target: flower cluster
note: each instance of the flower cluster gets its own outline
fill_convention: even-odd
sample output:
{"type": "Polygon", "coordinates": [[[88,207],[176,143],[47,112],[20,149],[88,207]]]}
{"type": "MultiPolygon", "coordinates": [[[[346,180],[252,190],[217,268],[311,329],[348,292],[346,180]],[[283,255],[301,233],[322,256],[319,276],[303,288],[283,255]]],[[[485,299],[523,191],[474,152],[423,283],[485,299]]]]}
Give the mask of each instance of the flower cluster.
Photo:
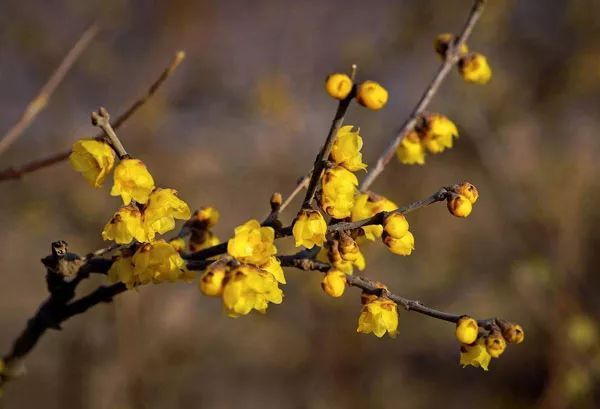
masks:
{"type": "Polygon", "coordinates": [[[458,320],[455,333],[457,340],[461,343],[460,354],[460,364],[464,367],[468,365],[481,368],[487,371],[490,362],[492,358],[499,358],[505,350],[508,342],[518,344],[524,341],[524,332],[520,325],[515,324],[500,320],[496,320],[489,331],[487,335],[480,334],[478,321],[468,316],[463,316],[458,320]]]}
{"type": "Polygon", "coordinates": [[[462,184],[453,186],[450,189],[451,194],[447,200],[447,206],[450,213],[455,216],[465,218],[472,212],[472,208],[479,196],[477,188],[469,182],[463,182],[462,184]]]}
{"type": "Polygon", "coordinates": [[[415,164],[424,165],[426,153],[437,154],[443,152],[445,149],[453,147],[453,140],[458,137],[458,131],[456,125],[448,118],[440,114],[428,114],[418,117],[416,127],[404,137],[398,146],[396,152],[397,158],[404,164],[415,164]]]}

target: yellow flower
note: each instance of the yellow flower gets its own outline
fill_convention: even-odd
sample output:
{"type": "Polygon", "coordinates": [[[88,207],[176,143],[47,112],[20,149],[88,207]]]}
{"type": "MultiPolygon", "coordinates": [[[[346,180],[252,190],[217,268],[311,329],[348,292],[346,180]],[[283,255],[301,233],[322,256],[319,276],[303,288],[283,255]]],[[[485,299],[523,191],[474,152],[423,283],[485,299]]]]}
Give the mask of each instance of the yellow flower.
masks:
{"type": "Polygon", "coordinates": [[[322,180],[322,190],[320,198],[320,206],[327,214],[335,218],[342,219],[350,216],[354,203],[354,195],[358,184],[358,180],[354,174],[341,166],[337,166],[327,170],[324,174],[322,180]]]}
{"type": "Polygon", "coordinates": [[[415,131],[410,131],[401,141],[396,150],[396,156],[401,163],[411,165],[416,164],[423,165],[425,162],[425,149],[418,135],[415,131]]]}
{"type": "Polygon", "coordinates": [[[348,170],[353,172],[366,169],[367,165],[362,162],[362,158],[361,149],[363,145],[362,139],[358,131],[352,131],[353,125],[347,125],[338,130],[334,144],[333,144],[330,156],[330,160],[336,164],[342,166],[348,170]]]}
{"type": "Polygon", "coordinates": [[[332,97],[336,99],[341,100],[345,99],[350,93],[352,89],[353,85],[352,79],[348,75],[341,73],[335,73],[328,76],[326,80],[325,88],[328,94],[332,97]]]}
{"type": "Polygon", "coordinates": [[[466,182],[461,183],[456,190],[456,194],[457,193],[465,197],[474,205],[477,200],[479,195],[476,187],[470,183],[466,182]]]}
{"type": "Polygon", "coordinates": [[[475,342],[478,336],[478,332],[479,328],[476,320],[468,316],[464,316],[459,319],[455,332],[456,337],[458,341],[464,344],[471,344],[475,342]]]}
{"type": "Polygon", "coordinates": [[[274,256],[268,258],[267,262],[259,266],[258,267],[262,270],[269,272],[275,278],[278,283],[282,284],[286,284],[286,281],[282,267],[278,258],[274,256]]]}
{"type": "Polygon", "coordinates": [[[346,283],[346,275],[342,272],[338,270],[331,270],[326,273],[321,283],[322,290],[333,298],[341,297],[345,291],[346,283]]]}
{"type": "Polygon", "coordinates": [[[175,225],[175,219],[181,219],[186,220],[190,218],[191,214],[189,207],[185,202],[177,197],[177,192],[173,189],[166,189],[156,188],[150,195],[144,211],[144,223],[148,231],[148,236],[150,240],[154,239],[156,233],[162,234],[174,229],[175,225]]]}
{"type": "Polygon", "coordinates": [[[406,219],[403,214],[397,213],[393,213],[387,217],[384,221],[384,229],[387,234],[395,239],[399,239],[408,233],[409,229],[409,225],[406,219]]]}
{"type": "Polygon", "coordinates": [[[169,241],[169,243],[176,251],[180,253],[184,251],[186,247],[186,243],[184,238],[179,237],[169,241]]]}
{"type": "Polygon", "coordinates": [[[524,341],[525,336],[523,328],[517,324],[511,324],[503,329],[503,336],[507,342],[519,344],[524,341]]]}
{"type": "MultiPolygon", "coordinates": [[[[434,42],[434,48],[437,54],[443,59],[445,59],[449,46],[455,42],[455,36],[450,33],[442,33],[437,36],[434,42]]],[[[468,52],[468,47],[464,42],[460,48],[459,55],[466,55],[468,52]]]]}
{"type": "Polygon", "coordinates": [[[372,110],[378,110],[384,107],[388,100],[388,91],[378,83],[374,81],[365,81],[359,85],[357,93],[357,101],[362,105],[372,110]]]}
{"type": "Polygon", "coordinates": [[[457,194],[453,194],[447,201],[447,207],[450,213],[455,216],[464,218],[468,217],[472,210],[472,203],[467,197],[457,194]]]}
{"type": "Polygon", "coordinates": [[[271,227],[261,227],[259,221],[252,219],[242,225],[237,227],[234,232],[234,237],[228,241],[228,253],[235,258],[244,263],[259,265],[266,263],[270,257],[276,254],[276,248],[274,244],[274,229],[271,227]]]}
{"type": "Polygon", "coordinates": [[[409,230],[405,235],[398,239],[388,235],[385,235],[383,241],[384,243],[392,253],[399,255],[406,256],[410,255],[415,248],[414,243],[414,237],[409,230]]]}
{"type": "Polygon", "coordinates": [[[107,271],[108,280],[111,282],[122,282],[126,284],[127,288],[131,289],[135,285],[134,274],[134,266],[131,257],[118,256],[113,262],[108,272],[107,271]]]}
{"type": "Polygon", "coordinates": [[[142,204],[146,203],[150,194],[155,189],[154,181],[151,175],[142,161],[137,159],[124,159],[116,166],[114,174],[114,184],[110,193],[113,196],[120,196],[126,206],[133,200],[142,204]]]}
{"type": "Polygon", "coordinates": [[[342,234],[339,240],[335,240],[330,244],[327,256],[329,261],[336,269],[345,273],[346,274],[352,274],[354,265],[360,270],[364,270],[366,263],[364,256],[356,242],[347,234],[342,234]]]}
{"type": "Polygon", "coordinates": [[[202,293],[208,296],[221,296],[223,292],[225,276],[228,272],[226,263],[221,260],[217,260],[216,262],[212,263],[202,275],[200,279],[199,288],[202,293]]]}
{"type": "Polygon", "coordinates": [[[138,208],[134,206],[126,206],[118,209],[109,222],[105,226],[102,232],[102,236],[104,240],[112,240],[119,244],[128,244],[134,239],[140,242],[144,242],[148,241],[147,232],[143,225],[143,221],[142,216],[138,208]]]}
{"type": "Polygon", "coordinates": [[[485,337],[485,344],[487,351],[490,356],[494,358],[498,358],[504,351],[506,347],[506,341],[498,331],[497,333],[493,333],[485,337]]]}
{"type": "Polygon", "coordinates": [[[112,149],[107,143],[98,141],[94,139],[82,139],[75,142],[72,147],[72,151],[69,157],[69,161],[74,169],[82,174],[87,181],[93,186],[97,188],[101,186],[113,167],[115,160],[115,155],[112,149]]]}
{"type": "Polygon", "coordinates": [[[489,362],[490,364],[491,357],[486,348],[484,339],[480,337],[474,345],[461,345],[460,352],[460,364],[464,367],[470,365],[476,367],[480,367],[486,371],[488,370],[489,362]]]}
{"type": "MultiPolygon", "coordinates": [[[[382,211],[390,211],[395,210],[399,207],[393,202],[384,197],[370,193],[363,194],[360,194],[355,197],[355,202],[352,210],[351,217],[352,221],[357,221],[369,218],[382,211]]],[[[362,229],[367,239],[373,241],[381,236],[383,231],[383,226],[379,225],[362,226],[362,229]]]]}
{"type": "Polygon", "coordinates": [[[478,53],[473,53],[460,59],[458,65],[459,72],[465,81],[468,82],[480,84],[486,84],[492,78],[492,72],[485,56],[478,53]]]}
{"type": "Polygon", "coordinates": [[[180,279],[187,280],[193,277],[187,269],[185,262],[177,251],[173,247],[163,240],[158,240],[151,243],[147,243],[141,246],[136,252],[133,257],[134,271],[134,278],[137,284],[142,284],[168,282],[173,282],[180,279]]]}
{"type": "Polygon", "coordinates": [[[245,315],[254,310],[265,313],[269,302],[279,304],[282,302],[283,294],[272,274],[249,265],[242,265],[231,271],[230,276],[224,287],[223,294],[223,300],[225,309],[230,317],[237,317],[245,315]]]}
{"type": "Polygon", "coordinates": [[[453,138],[458,138],[458,131],[455,124],[445,116],[438,114],[433,114],[425,117],[417,130],[420,135],[422,143],[426,147],[428,151],[434,154],[442,152],[447,148],[451,148],[453,145],[453,138]]]}
{"type": "Polygon", "coordinates": [[[359,318],[357,332],[368,334],[372,333],[381,338],[387,332],[392,338],[396,337],[398,325],[398,315],[396,303],[389,299],[380,297],[373,300],[368,301],[363,307],[359,318]]]}
{"type": "Polygon", "coordinates": [[[327,229],[327,224],[321,213],[315,210],[303,209],[299,214],[294,223],[292,230],[296,247],[303,246],[309,249],[316,245],[319,246],[323,246],[327,229]]]}

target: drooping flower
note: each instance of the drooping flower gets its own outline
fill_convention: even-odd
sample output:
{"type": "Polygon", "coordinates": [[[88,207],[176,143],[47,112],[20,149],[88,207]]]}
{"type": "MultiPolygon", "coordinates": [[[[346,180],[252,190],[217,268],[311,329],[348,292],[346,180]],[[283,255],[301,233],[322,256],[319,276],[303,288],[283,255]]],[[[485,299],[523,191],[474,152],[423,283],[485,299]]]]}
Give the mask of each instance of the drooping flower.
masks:
{"type": "Polygon", "coordinates": [[[348,234],[341,234],[339,240],[334,240],[330,243],[327,255],[329,262],[338,270],[346,274],[352,274],[353,270],[353,267],[357,267],[360,271],[364,270],[366,263],[365,259],[357,243],[348,234]]]}
{"type": "Polygon", "coordinates": [[[147,228],[149,240],[153,240],[156,232],[162,234],[174,229],[175,225],[175,219],[181,219],[186,220],[190,218],[191,214],[189,207],[185,202],[177,197],[177,192],[173,189],[166,189],[156,188],[150,195],[144,211],[144,224],[147,228]]]}
{"type": "Polygon", "coordinates": [[[330,155],[330,160],[336,164],[342,166],[348,170],[353,172],[366,169],[367,165],[362,162],[362,156],[361,151],[363,144],[362,139],[358,131],[353,131],[353,125],[348,125],[340,128],[337,133],[330,155]]]}
{"type": "Polygon", "coordinates": [[[283,269],[278,258],[274,256],[268,258],[267,262],[261,265],[257,266],[261,269],[271,274],[275,278],[278,283],[282,284],[286,284],[286,281],[283,269]]]}
{"type": "Polygon", "coordinates": [[[338,270],[333,269],[327,272],[324,277],[321,283],[321,286],[324,292],[332,297],[337,298],[342,296],[345,291],[346,283],[346,274],[338,270]]]}
{"type": "Polygon", "coordinates": [[[384,243],[392,253],[399,255],[406,256],[410,255],[415,248],[414,243],[414,236],[409,230],[405,235],[398,239],[388,235],[384,235],[383,240],[384,243]]]}
{"type": "Polygon", "coordinates": [[[118,256],[113,262],[107,274],[108,280],[111,282],[122,282],[126,284],[127,288],[131,289],[135,285],[134,274],[134,267],[132,259],[130,256],[118,256]]]}
{"type": "Polygon", "coordinates": [[[225,279],[228,272],[227,264],[222,260],[218,260],[209,265],[200,278],[199,287],[202,293],[208,296],[221,296],[223,292],[225,279]]]}
{"type": "Polygon", "coordinates": [[[110,193],[113,196],[121,196],[124,204],[127,205],[133,200],[139,203],[143,204],[147,202],[150,195],[155,187],[153,178],[142,161],[138,159],[123,159],[116,167],[114,173],[114,184],[110,193]]]}
{"type": "Polygon", "coordinates": [[[296,247],[303,246],[309,249],[316,245],[319,246],[323,246],[327,229],[327,224],[324,218],[319,211],[308,209],[303,209],[296,218],[292,230],[296,247]]]}
{"type": "Polygon", "coordinates": [[[69,157],[69,161],[74,169],[82,174],[85,179],[93,186],[97,188],[101,186],[113,167],[115,160],[115,155],[113,150],[107,143],[91,139],[80,139],[73,144],[72,151],[69,157]]]}
{"type": "Polygon", "coordinates": [[[329,75],[326,80],[325,84],[325,88],[328,94],[332,97],[336,99],[341,100],[345,99],[350,93],[352,89],[353,85],[352,79],[346,74],[342,73],[335,73],[329,75]]]}
{"type": "Polygon", "coordinates": [[[396,303],[389,299],[381,297],[370,300],[364,304],[359,318],[357,332],[368,334],[372,333],[380,338],[387,332],[392,338],[396,337],[398,325],[398,315],[396,303]]]}
{"type": "Polygon", "coordinates": [[[253,310],[265,313],[269,303],[280,304],[282,301],[283,294],[272,274],[253,266],[247,265],[241,265],[231,271],[223,290],[223,301],[225,309],[230,317],[238,317],[242,315],[246,315],[253,310]]]}
{"type": "Polygon", "coordinates": [[[416,131],[410,131],[401,141],[396,150],[396,155],[401,163],[411,165],[416,164],[423,165],[425,162],[425,148],[420,139],[416,131]]]}
{"type": "Polygon", "coordinates": [[[357,101],[363,106],[368,108],[372,110],[378,110],[384,107],[388,100],[388,91],[382,86],[378,83],[374,81],[365,81],[358,86],[357,95],[357,101]]]}
{"type": "Polygon", "coordinates": [[[458,65],[459,72],[465,81],[467,82],[479,84],[485,84],[489,82],[492,76],[492,71],[485,56],[478,53],[471,53],[471,54],[460,59],[458,65]]]}
{"type": "Polygon", "coordinates": [[[274,243],[274,229],[271,227],[262,227],[256,219],[252,219],[237,227],[234,232],[234,237],[229,240],[228,245],[228,254],[237,259],[241,262],[256,265],[261,265],[268,262],[270,257],[276,254],[277,249],[274,243]]]}
{"type": "Polygon", "coordinates": [[[329,215],[335,218],[341,219],[350,216],[354,203],[354,197],[358,184],[358,180],[354,174],[341,166],[337,166],[330,169],[326,170],[322,178],[322,191],[319,199],[321,208],[329,215]]]}
{"type": "MultiPolygon", "coordinates": [[[[398,207],[395,203],[384,197],[371,193],[364,193],[356,196],[354,205],[352,210],[351,217],[352,221],[357,221],[369,218],[380,212],[396,210],[398,207]]],[[[370,225],[368,226],[363,226],[362,229],[366,238],[372,241],[380,237],[383,231],[383,225],[370,225]]]]}
{"type": "Polygon", "coordinates": [[[476,367],[480,367],[487,372],[491,357],[486,348],[484,338],[479,338],[474,345],[461,345],[460,352],[460,364],[464,367],[470,365],[476,367]]]}
{"type": "Polygon", "coordinates": [[[453,144],[453,139],[459,136],[457,127],[452,121],[445,116],[438,114],[431,114],[424,117],[422,121],[417,127],[417,131],[424,146],[430,153],[436,154],[442,152],[447,148],[452,148],[453,144]]]}
{"type": "Polygon", "coordinates": [[[475,342],[478,336],[479,327],[478,326],[477,321],[472,318],[467,316],[462,316],[459,320],[456,327],[455,333],[457,340],[463,344],[471,344],[475,342]]]}
{"type": "Polygon", "coordinates": [[[385,218],[384,223],[384,231],[390,236],[394,238],[399,239],[408,233],[409,229],[409,225],[406,219],[403,214],[399,213],[394,213],[385,218]]]}
{"type": "Polygon", "coordinates": [[[138,208],[134,206],[125,206],[118,209],[109,222],[105,226],[102,232],[102,236],[104,240],[112,240],[119,244],[128,244],[134,239],[140,242],[145,242],[149,241],[146,229],[144,229],[142,215],[138,208]]]}

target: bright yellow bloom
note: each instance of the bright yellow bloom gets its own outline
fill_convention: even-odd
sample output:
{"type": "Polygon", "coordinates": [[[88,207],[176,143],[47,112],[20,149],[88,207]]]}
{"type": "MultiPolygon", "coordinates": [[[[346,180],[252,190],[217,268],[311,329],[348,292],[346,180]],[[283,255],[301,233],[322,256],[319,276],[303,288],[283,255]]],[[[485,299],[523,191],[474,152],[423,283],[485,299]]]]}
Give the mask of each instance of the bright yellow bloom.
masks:
{"type": "Polygon", "coordinates": [[[249,265],[242,265],[231,271],[228,281],[227,280],[223,292],[223,300],[225,309],[230,317],[237,317],[245,315],[254,310],[265,313],[269,302],[279,304],[282,302],[283,294],[272,274],[249,265]]]}
{"type": "Polygon", "coordinates": [[[464,344],[471,344],[475,342],[478,336],[479,327],[478,326],[477,321],[472,318],[467,316],[464,316],[459,319],[455,332],[456,337],[458,341],[464,344]]]}
{"type": "Polygon", "coordinates": [[[251,219],[242,225],[238,226],[234,232],[234,237],[228,241],[228,253],[235,258],[244,263],[259,265],[266,263],[271,256],[275,255],[277,250],[274,244],[274,229],[271,227],[261,227],[260,223],[255,219],[251,219]]]}
{"type": "Polygon", "coordinates": [[[485,344],[487,351],[492,358],[497,358],[505,351],[506,347],[506,341],[499,332],[497,333],[493,333],[485,337],[485,344]]]}
{"type": "Polygon", "coordinates": [[[104,240],[112,240],[119,244],[128,244],[134,239],[140,242],[147,242],[148,240],[147,232],[143,225],[143,221],[141,213],[137,207],[133,206],[126,206],[118,209],[109,222],[105,226],[102,232],[102,236],[104,240]]]}
{"type": "Polygon", "coordinates": [[[372,110],[378,110],[384,107],[388,100],[388,91],[382,86],[378,83],[374,81],[365,81],[359,85],[357,93],[357,101],[362,105],[372,110]]]}
{"type": "Polygon", "coordinates": [[[74,169],[82,174],[87,181],[93,186],[97,188],[101,186],[113,167],[115,160],[115,155],[113,150],[107,143],[91,139],[82,139],[75,142],[72,147],[72,151],[69,157],[69,161],[74,169]]]}
{"type": "Polygon", "coordinates": [[[342,166],[348,170],[353,172],[366,169],[367,165],[362,162],[362,156],[361,151],[363,144],[362,139],[358,131],[352,131],[353,127],[351,124],[340,128],[337,133],[330,155],[330,160],[336,164],[342,166]]]}
{"type": "Polygon", "coordinates": [[[153,178],[142,161],[137,159],[124,159],[116,166],[114,174],[114,184],[110,193],[113,196],[120,196],[126,206],[133,200],[142,204],[146,203],[151,193],[155,187],[153,178]]]}
{"type": "Polygon", "coordinates": [[[282,284],[286,284],[286,281],[282,267],[278,258],[274,256],[268,258],[267,262],[259,266],[258,267],[262,270],[269,272],[275,278],[278,283],[282,284]]]}
{"type": "Polygon", "coordinates": [[[421,141],[428,151],[434,154],[442,152],[447,148],[451,148],[453,145],[453,138],[458,138],[458,131],[456,125],[451,120],[444,116],[439,114],[433,114],[425,117],[421,126],[419,126],[418,131],[421,136],[421,141]]]}
{"type": "Polygon", "coordinates": [[[133,257],[134,271],[134,279],[136,284],[142,284],[168,282],[174,282],[181,279],[186,281],[194,277],[187,269],[185,262],[177,251],[169,244],[163,240],[158,240],[151,243],[147,243],[141,246],[136,252],[133,257]]]}
{"type": "Polygon", "coordinates": [[[476,187],[470,183],[466,182],[461,183],[455,192],[465,197],[474,205],[477,200],[479,195],[476,187]]]}
{"type": "Polygon", "coordinates": [[[460,364],[464,367],[470,365],[476,367],[480,367],[486,371],[488,370],[489,362],[490,364],[491,357],[486,348],[484,338],[479,338],[474,345],[461,345],[460,352],[460,364]]]}
{"type": "Polygon", "coordinates": [[[118,256],[113,262],[108,272],[107,271],[108,280],[113,283],[118,282],[122,282],[126,284],[127,288],[131,289],[135,285],[134,274],[134,267],[133,262],[131,257],[118,256]]]}
{"type": "Polygon", "coordinates": [[[307,209],[303,209],[299,214],[294,223],[292,230],[296,247],[303,246],[309,249],[316,245],[319,246],[323,246],[327,229],[327,224],[324,218],[319,211],[307,209]]]}
{"type": "MultiPolygon", "coordinates": [[[[396,209],[399,207],[393,202],[384,197],[376,195],[372,193],[366,193],[364,194],[360,194],[355,197],[355,202],[352,210],[351,217],[352,221],[357,221],[369,218],[382,211],[391,211],[396,209]]],[[[381,236],[384,226],[378,225],[363,226],[362,229],[367,239],[373,241],[381,236]]]]}
{"type": "Polygon", "coordinates": [[[207,296],[221,296],[223,292],[224,282],[227,272],[227,265],[221,260],[217,260],[216,262],[212,263],[202,275],[199,284],[200,291],[207,296]]]}
{"type": "Polygon", "coordinates": [[[458,65],[459,72],[465,81],[480,84],[486,84],[492,78],[492,71],[485,56],[478,53],[473,53],[460,59],[458,65]]]}
{"type": "Polygon", "coordinates": [[[410,131],[401,141],[396,150],[396,156],[401,163],[409,165],[417,164],[422,165],[425,163],[425,149],[418,135],[415,131],[410,131]]]}
{"type": "Polygon", "coordinates": [[[144,224],[148,232],[148,236],[150,240],[154,239],[156,233],[163,234],[174,229],[175,225],[175,219],[181,219],[186,220],[190,218],[191,214],[189,207],[185,202],[177,197],[177,192],[173,189],[166,189],[156,188],[150,195],[144,211],[144,224]]]}
{"type": "Polygon", "coordinates": [[[342,219],[350,216],[354,203],[354,197],[358,184],[358,180],[354,174],[341,166],[337,166],[326,171],[322,179],[322,190],[320,200],[321,208],[329,215],[335,218],[342,219]]]}
{"type": "Polygon", "coordinates": [[[414,243],[414,237],[409,230],[405,235],[398,239],[388,235],[385,236],[383,240],[384,243],[392,253],[399,255],[406,256],[410,255],[415,248],[414,243]]]}
{"type": "Polygon", "coordinates": [[[447,200],[447,207],[451,214],[457,217],[461,217],[465,218],[468,217],[472,210],[472,204],[470,200],[466,197],[458,194],[456,194],[447,200]]]}
{"type": "Polygon", "coordinates": [[[387,331],[391,338],[396,337],[398,325],[398,315],[396,303],[389,299],[380,297],[366,303],[363,307],[359,318],[357,332],[368,334],[372,333],[381,338],[387,331]]]}
{"type": "Polygon", "coordinates": [[[345,99],[350,93],[352,89],[353,85],[352,79],[346,74],[342,73],[335,73],[328,76],[326,80],[325,87],[328,94],[332,97],[336,99],[341,100],[345,99]]]}
{"type": "Polygon", "coordinates": [[[326,273],[321,283],[322,290],[329,295],[336,298],[342,296],[345,291],[346,283],[346,275],[342,272],[338,270],[331,270],[326,273]]]}
{"type": "Polygon", "coordinates": [[[403,214],[397,213],[393,213],[387,217],[384,221],[384,229],[387,234],[392,237],[396,239],[400,239],[409,232],[409,225],[406,219],[403,214]]]}
{"type": "Polygon", "coordinates": [[[524,341],[525,336],[523,328],[517,324],[511,324],[503,330],[503,336],[507,342],[519,344],[524,341]]]}
{"type": "MultiPolygon", "coordinates": [[[[437,36],[434,42],[434,48],[437,54],[443,59],[445,59],[448,50],[451,44],[453,44],[455,40],[455,36],[450,33],[442,33],[437,36]]],[[[468,52],[468,47],[464,42],[460,48],[459,55],[466,55],[468,52]]]]}

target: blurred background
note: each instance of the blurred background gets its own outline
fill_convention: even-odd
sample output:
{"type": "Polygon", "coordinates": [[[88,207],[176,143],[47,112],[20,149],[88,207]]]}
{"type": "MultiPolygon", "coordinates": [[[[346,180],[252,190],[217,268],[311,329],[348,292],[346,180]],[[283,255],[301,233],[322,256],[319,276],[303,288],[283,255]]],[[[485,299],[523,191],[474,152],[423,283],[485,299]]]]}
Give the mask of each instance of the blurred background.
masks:
{"type": "MultiPolygon", "coordinates": [[[[139,288],[66,323],[62,332],[48,332],[27,360],[28,375],[9,385],[0,407],[13,408],[359,408],[426,407],[549,408],[595,408],[600,406],[599,283],[600,220],[598,167],[600,115],[600,3],[594,0],[490,1],[468,45],[487,56],[495,75],[488,86],[468,85],[453,71],[430,107],[456,121],[461,135],[454,149],[428,158],[426,166],[404,166],[394,160],[372,188],[401,205],[427,196],[441,186],[467,180],[478,186],[481,195],[472,215],[464,221],[450,216],[442,203],[409,215],[417,250],[409,257],[394,256],[381,245],[366,246],[367,276],[387,283],[394,292],[443,310],[485,318],[496,315],[524,325],[527,342],[509,348],[486,372],[458,366],[459,349],[452,324],[401,311],[399,337],[379,339],[355,332],[360,307],[359,292],[351,288],[341,300],[322,294],[319,273],[288,270],[284,304],[270,307],[267,314],[228,319],[217,299],[205,298],[194,285],[178,284],[139,288]]],[[[372,164],[415,104],[440,63],[431,46],[438,32],[460,31],[472,1],[244,1],[2,0],[0,9],[0,134],[11,126],[81,33],[96,19],[102,30],[51,98],[49,106],[15,144],[0,157],[0,169],[68,148],[76,138],[95,134],[88,115],[102,104],[115,116],[142,94],[179,48],[186,50],[187,58],[152,100],[118,131],[128,150],[146,162],[160,186],[174,187],[192,207],[216,206],[223,216],[215,232],[226,240],[238,223],[267,215],[269,197],[275,190],[287,194],[311,166],[337,106],[322,89],[325,75],[358,64],[358,78],[381,81],[391,92],[388,107],[376,113],[353,105],[345,123],[360,126],[364,141],[364,160],[372,164]]],[[[79,254],[104,246],[99,233],[120,201],[108,195],[110,183],[95,191],[66,162],[0,185],[0,351],[5,352],[46,294],[43,269],[39,259],[49,253],[51,241],[63,239],[79,254]]],[[[293,251],[290,239],[277,244],[283,253],[293,251]]],[[[102,282],[94,277],[82,289],[88,291],[102,282]]],[[[283,216],[289,223],[298,201],[283,216]]]]}

